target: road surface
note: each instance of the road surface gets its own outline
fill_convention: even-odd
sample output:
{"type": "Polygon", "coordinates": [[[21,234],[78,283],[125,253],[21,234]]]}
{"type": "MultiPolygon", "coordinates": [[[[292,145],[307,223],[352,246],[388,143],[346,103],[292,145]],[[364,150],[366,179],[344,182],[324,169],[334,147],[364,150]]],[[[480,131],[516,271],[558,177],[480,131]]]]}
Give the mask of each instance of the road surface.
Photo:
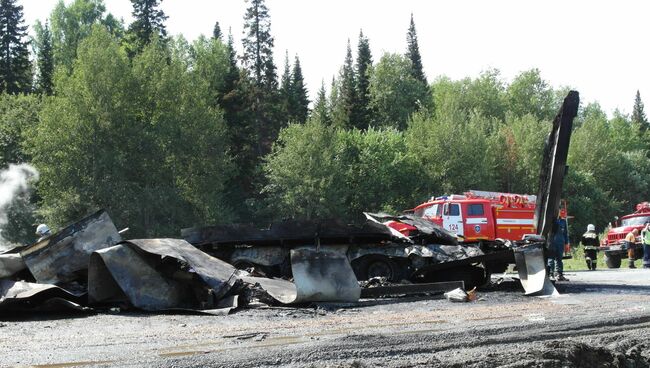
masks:
{"type": "Polygon", "coordinates": [[[480,300],[468,303],[452,303],[438,296],[364,301],[356,305],[326,305],[315,308],[265,308],[243,309],[228,316],[169,315],[133,313],[103,314],[87,316],[0,316],[0,366],[70,367],[75,366],[236,367],[491,367],[650,367],[650,270],[601,270],[567,273],[570,281],[556,284],[562,295],[555,298],[525,297],[517,282],[507,281],[479,293],[480,300]]]}

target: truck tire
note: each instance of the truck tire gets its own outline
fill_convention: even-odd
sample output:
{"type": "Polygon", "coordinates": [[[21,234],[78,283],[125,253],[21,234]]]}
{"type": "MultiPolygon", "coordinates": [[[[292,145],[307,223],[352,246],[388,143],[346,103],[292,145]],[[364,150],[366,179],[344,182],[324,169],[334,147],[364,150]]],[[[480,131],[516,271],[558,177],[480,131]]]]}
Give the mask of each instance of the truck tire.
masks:
{"type": "Polygon", "coordinates": [[[403,272],[398,264],[387,256],[377,255],[368,255],[352,261],[353,270],[358,280],[363,281],[368,280],[374,277],[383,277],[392,282],[399,282],[402,278],[403,272]]]}
{"type": "Polygon", "coordinates": [[[615,269],[620,268],[621,264],[621,256],[618,254],[614,254],[606,252],[605,255],[605,262],[607,267],[611,269],[615,269]]]}

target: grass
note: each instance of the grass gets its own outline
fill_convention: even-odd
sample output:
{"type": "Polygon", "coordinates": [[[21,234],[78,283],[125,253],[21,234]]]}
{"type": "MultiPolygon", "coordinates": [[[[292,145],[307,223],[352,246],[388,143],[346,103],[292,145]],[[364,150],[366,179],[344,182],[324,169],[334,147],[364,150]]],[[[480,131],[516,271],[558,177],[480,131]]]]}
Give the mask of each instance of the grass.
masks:
{"type": "MultiPolygon", "coordinates": [[[[576,248],[572,248],[572,259],[566,259],[563,261],[564,269],[565,271],[588,270],[586,262],[584,256],[584,248],[580,246],[576,248]]],[[[598,252],[597,269],[606,269],[607,267],[604,260],[604,252],[598,252]]],[[[628,268],[628,262],[626,257],[622,259],[621,268],[628,268]]],[[[642,267],[641,260],[637,260],[634,264],[638,267],[642,267]]]]}

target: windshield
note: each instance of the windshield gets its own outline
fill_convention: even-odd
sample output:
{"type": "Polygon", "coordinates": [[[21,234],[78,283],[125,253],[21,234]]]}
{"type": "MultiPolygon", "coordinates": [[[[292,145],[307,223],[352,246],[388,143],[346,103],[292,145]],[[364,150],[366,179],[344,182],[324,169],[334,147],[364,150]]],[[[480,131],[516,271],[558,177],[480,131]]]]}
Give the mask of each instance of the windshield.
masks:
{"type": "Polygon", "coordinates": [[[626,226],[643,225],[648,222],[650,222],[650,216],[641,216],[639,217],[634,217],[630,218],[622,219],[621,224],[621,226],[626,226]]]}

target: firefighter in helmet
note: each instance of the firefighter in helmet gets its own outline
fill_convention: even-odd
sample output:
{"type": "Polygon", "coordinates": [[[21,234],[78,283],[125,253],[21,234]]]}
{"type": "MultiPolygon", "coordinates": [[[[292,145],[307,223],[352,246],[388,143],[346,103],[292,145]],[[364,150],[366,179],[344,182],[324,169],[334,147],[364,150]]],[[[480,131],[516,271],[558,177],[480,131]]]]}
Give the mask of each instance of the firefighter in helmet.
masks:
{"type": "Polygon", "coordinates": [[[593,224],[589,224],[587,227],[587,231],[582,235],[581,242],[584,248],[585,261],[586,261],[589,270],[596,270],[597,260],[597,253],[599,244],[599,240],[593,224]]]}
{"type": "Polygon", "coordinates": [[[45,224],[39,224],[36,229],[36,233],[39,237],[40,238],[36,241],[39,242],[48,237],[51,235],[51,231],[49,227],[45,224]]]}

